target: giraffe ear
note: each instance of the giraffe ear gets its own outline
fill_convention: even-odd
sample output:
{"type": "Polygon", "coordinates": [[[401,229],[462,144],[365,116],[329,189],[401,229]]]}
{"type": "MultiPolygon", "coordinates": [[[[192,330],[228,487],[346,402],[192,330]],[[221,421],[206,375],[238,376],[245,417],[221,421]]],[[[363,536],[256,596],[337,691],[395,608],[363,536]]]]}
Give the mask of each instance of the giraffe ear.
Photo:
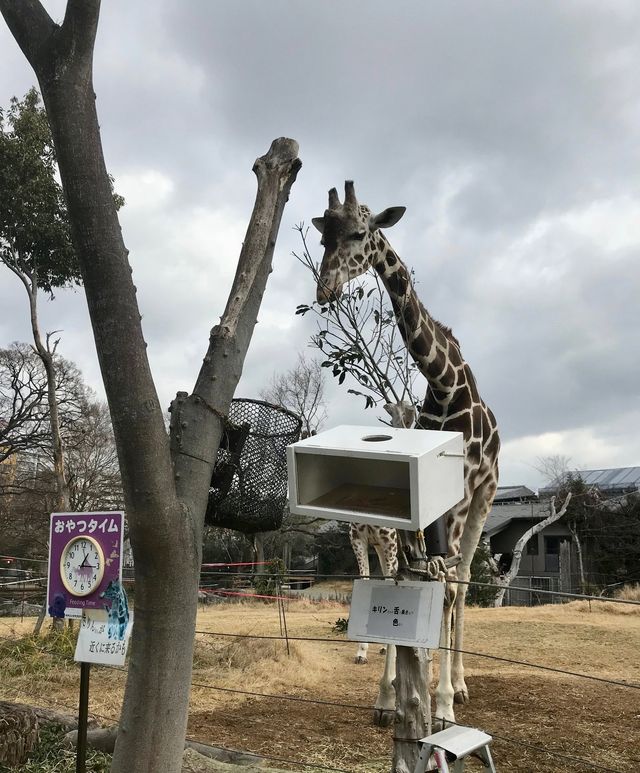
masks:
{"type": "Polygon", "coordinates": [[[379,228],[387,228],[393,226],[399,221],[406,211],[406,207],[399,206],[397,207],[391,207],[384,210],[380,213],[376,215],[371,215],[369,222],[369,226],[370,230],[375,230],[379,228]]]}
{"type": "Polygon", "coordinates": [[[316,217],[311,219],[313,224],[320,233],[324,233],[324,217],[316,217]]]}

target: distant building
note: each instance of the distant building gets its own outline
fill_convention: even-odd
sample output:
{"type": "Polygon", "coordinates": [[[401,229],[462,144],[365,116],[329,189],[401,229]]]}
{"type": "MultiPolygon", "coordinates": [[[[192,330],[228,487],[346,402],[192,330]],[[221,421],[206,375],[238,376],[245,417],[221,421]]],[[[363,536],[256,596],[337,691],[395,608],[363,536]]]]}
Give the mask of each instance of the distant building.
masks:
{"type": "MultiPolygon", "coordinates": [[[[544,594],[536,594],[535,590],[555,591],[560,590],[571,592],[576,589],[576,583],[572,577],[577,570],[569,529],[562,519],[550,525],[533,537],[527,544],[520,564],[519,571],[505,597],[505,604],[524,605],[535,603],[550,603],[555,599],[544,594]],[[561,568],[561,551],[565,565],[561,568]]],[[[514,547],[525,532],[550,514],[549,502],[540,500],[534,491],[525,486],[499,487],[482,534],[490,546],[491,553],[495,557],[501,573],[506,573],[511,565],[514,547]]]]}
{"type": "MultiPolygon", "coordinates": [[[[547,603],[553,599],[543,594],[518,589],[560,590],[566,592],[580,592],[577,558],[569,529],[564,520],[560,519],[547,527],[532,538],[526,546],[517,576],[514,580],[505,602],[514,604],[547,603]]],[[[558,493],[562,483],[558,481],[540,489],[538,495],[524,485],[499,487],[483,531],[483,536],[489,543],[492,555],[499,556],[497,563],[502,573],[508,570],[516,543],[531,526],[547,517],[550,512],[550,498],[558,493]]],[[[596,487],[604,497],[612,497],[640,491],[640,466],[620,468],[572,471],[572,475],[581,478],[587,486],[596,487]]]]}
{"type": "MultiPolygon", "coordinates": [[[[596,487],[605,497],[621,495],[640,491],[640,466],[630,467],[571,471],[570,475],[580,478],[588,487],[596,487]]],[[[539,494],[541,498],[549,497],[555,494],[562,485],[562,480],[557,480],[547,486],[540,489],[539,494]]]]}
{"type": "Polygon", "coordinates": [[[513,504],[520,504],[533,501],[537,501],[537,496],[534,491],[523,485],[509,486],[498,487],[493,503],[494,505],[513,504]]]}

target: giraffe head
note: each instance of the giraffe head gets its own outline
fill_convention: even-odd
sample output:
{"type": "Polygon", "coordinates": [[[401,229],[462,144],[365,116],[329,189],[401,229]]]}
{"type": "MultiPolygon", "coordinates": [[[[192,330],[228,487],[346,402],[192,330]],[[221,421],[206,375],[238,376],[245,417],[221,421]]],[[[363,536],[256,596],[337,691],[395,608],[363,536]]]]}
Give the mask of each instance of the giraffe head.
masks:
{"type": "Polygon", "coordinates": [[[322,304],[339,297],[345,283],[367,271],[372,264],[377,251],[375,236],[378,229],[392,226],[399,221],[405,211],[405,207],[390,207],[376,215],[372,214],[369,208],[357,202],[352,181],[345,181],[345,202],[341,205],[336,188],[329,190],[329,206],[322,217],[312,218],[313,225],[322,233],[322,243],[325,249],[320,271],[317,289],[317,301],[322,304]]]}
{"type": "Polygon", "coordinates": [[[391,426],[399,428],[413,428],[417,418],[417,414],[416,407],[411,403],[403,400],[397,403],[388,403],[384,405],[384,410],[391,416],[391,426]]]}

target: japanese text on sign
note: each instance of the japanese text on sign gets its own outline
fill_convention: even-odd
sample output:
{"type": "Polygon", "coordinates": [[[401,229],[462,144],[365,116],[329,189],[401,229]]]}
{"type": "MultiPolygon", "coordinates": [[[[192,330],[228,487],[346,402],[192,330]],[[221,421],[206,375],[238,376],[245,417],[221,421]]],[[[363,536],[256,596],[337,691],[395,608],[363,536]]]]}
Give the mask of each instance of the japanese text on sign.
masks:
{"type": "Polygon", "coordinates": [[[132,617],[130,617],[122,639],[112,640],[109,635],[107,612],[103,610],[84,610],[75,653],[75,661],[116,665],[124,665],[132,626],[132,617]]]}
{"type": "Polygon", "coordinates": [[[69,534],[76,533],[80,534],[85,533],[92,534],[95,532],[104,534],[109,533],[119,533],[119,523],[115,518],[99,522],[95,519],[85,520],[75,520],[71,519],[63,520],[57,520],[54,525],[54,533],[59,534],[65,532],[69,534]]]}
{"type": "Polygon", "coordinates": [[[372,589],[369,619],[367,627],[367,633],[374,636],[383,636],[389,633],[389,627],[397,629],[404,638],[410,639],[415,637],[417,629],[417,618],[416,614],[420,603],[420,590],[404,589],[402,596],[402,603],[398,604],[398,593],[395,585],[387,583],[372,589]]]}
{"type": "Polygon", "coordinates": [[[354,584],[349,618],[348,637],[353,640],[386,643],[392,643],[429,648],[437,647],[439,642],[444,596],[444,584],[435,582],[414,582],[404,581],[396,583],[372,580],[356,580],[354,584]]]}

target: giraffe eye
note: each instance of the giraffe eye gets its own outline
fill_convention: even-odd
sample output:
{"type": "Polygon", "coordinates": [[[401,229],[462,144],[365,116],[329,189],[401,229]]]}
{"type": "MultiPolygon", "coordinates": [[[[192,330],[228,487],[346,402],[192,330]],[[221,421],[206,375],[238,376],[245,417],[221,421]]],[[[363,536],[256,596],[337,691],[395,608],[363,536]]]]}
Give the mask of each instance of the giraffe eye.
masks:
{"type": "Polygon", "coordinates": [[[362,241],[363,240],[365,236],[365,232],[356,232],[352,234],[349,237],[350,240],[362,241]]]}

